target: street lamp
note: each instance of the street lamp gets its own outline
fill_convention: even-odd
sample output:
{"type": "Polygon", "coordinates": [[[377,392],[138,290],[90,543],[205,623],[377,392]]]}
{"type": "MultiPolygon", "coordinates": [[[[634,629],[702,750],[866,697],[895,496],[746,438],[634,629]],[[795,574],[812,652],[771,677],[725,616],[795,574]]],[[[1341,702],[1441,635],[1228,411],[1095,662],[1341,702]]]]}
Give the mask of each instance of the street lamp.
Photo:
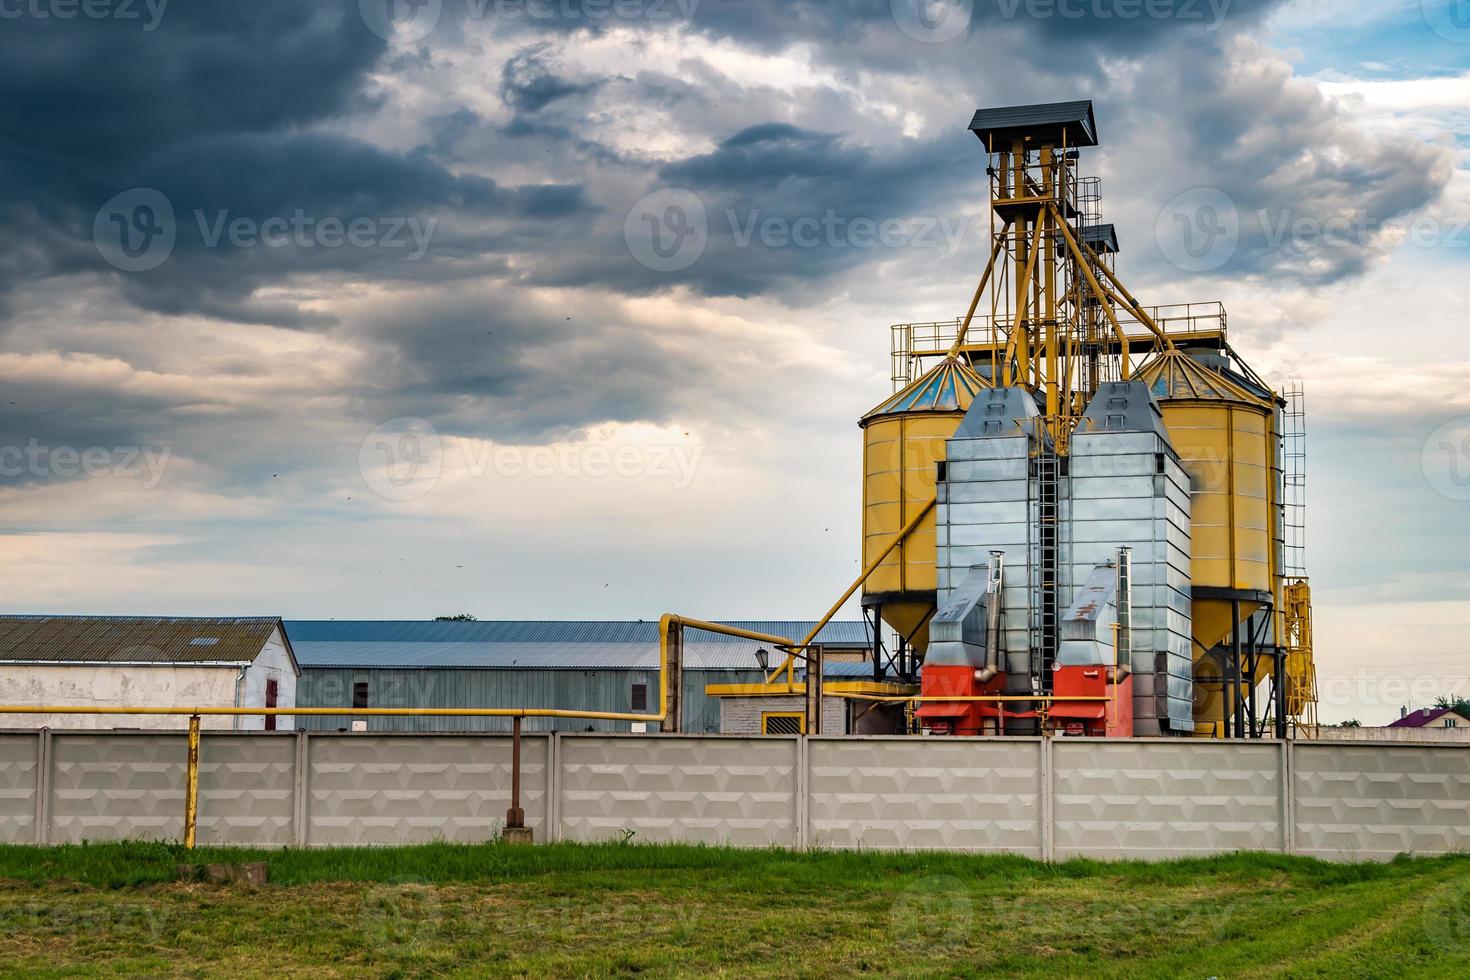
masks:
{"type": "Polygon", "coordinates": [[[770,651],[763,647],[756,650],[755,657],[758,665],[763,672],[768,672],[770,668],[770,651]]]}

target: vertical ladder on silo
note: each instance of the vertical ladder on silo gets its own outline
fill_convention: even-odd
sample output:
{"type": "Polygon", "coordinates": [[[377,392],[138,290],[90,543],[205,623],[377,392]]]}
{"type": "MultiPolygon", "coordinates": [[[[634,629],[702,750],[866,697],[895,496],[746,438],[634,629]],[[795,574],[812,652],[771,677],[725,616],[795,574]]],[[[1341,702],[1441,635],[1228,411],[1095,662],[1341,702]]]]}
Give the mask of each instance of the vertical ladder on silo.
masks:
{"type": "Polygon", "coordinates": [[[1283,573],[1290,578],[1305,576],[1306,516],[1306,439],[1304,390],[1301,381],[1291,381],[1284,384],[1282,393],[1287,403],[1282,414],[1283,491],[1285,532],[1283,573]]]}
{"type": "Polygon", "coordinates": [[[1039,607],[1037,645],[1040,651],[1038,662],[1040,673],[1036,690],[1043,692],[1051,691],[1052,668],[1059,641],[1059,601],[1060,581],[1059,504],[1060,458],[1050,446],[1043,446],[1037,458],[1038,536],[1038,559],[1039,607]]]}

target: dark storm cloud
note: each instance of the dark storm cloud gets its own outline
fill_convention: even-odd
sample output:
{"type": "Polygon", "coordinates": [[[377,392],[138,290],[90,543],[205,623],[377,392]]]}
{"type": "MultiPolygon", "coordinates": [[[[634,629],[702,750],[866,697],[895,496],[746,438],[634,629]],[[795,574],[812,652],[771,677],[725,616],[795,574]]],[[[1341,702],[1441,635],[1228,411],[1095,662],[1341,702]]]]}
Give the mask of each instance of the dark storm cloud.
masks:
{"type": "Polygon", "coordinates": [[[588,82],[578,83],[559,76],[547,56],[552,47],[549,41],[520,50],[507,61],[502,71],[501,96],[507,105],[521,112],[535,113],[556,101],[574,95],[595,91],[597,84],[588,82]]]}
{"type": "MultiPolygon", "coordinates": [[[[663,32],[665,22],[572,17],[473,20],[459,0],[445,0],[443,25],[420,44],[390,47],[363,26],[355,2],[175,3],[155,32],[81,21],[10,24],[0,36],[0,84],[20,96],[0,106],[0,289],[105,282],[158,326],[111,374],[43,367],[0,433],[0,446],[35,438],[68,445],[165,442],[205,467],[217,487],[260,487],[275,469],[318,467],[321,444],[347,459],[364,430],[399,415],[430,419],[442,432],[529,441],[603,422],[667,421],[683,410],[726,418],[739,411],[739,382],[710,387],[720,368],[670,342],[692,330],[685,322],[641,323],[620,308],[615,294],[759,297],[799,309],[861,284],[906,295],[917,277],[966,279],[971,271],[951,250],[979,245],[984,156],[964,125],[976,105],[1096,96],[1106,147],[1087,160],[1110,168],[1122,203],[1153,202],[1202,182],[1227,188],[1245,207],[1318,207],[1336,199],[1384,216],[1406,212],[1431,195],[1422,148],[1360,135],[1343,116],[1300,96],[1230,45],[1270,4],[1237,0],[1217,31],[1181,17],[1033,16],[1035,6],[979,2],[965,31],[952,43],[924,44],[904,33],[889,1],[701,0],[686,27],[693,40],[664,62],[632,37],[622,66],[594,69],[607,55],[563,56],[606,26],[663,32]],[[180,386],[166,355],[171,339],[209,330],[186,318],[310,329],[361,363],[351,376],[308,380],[261,349],[240,352],[244,365],[219,372],[230,399],[180,386]],[[393,249],[211,246],[205,239],[236,217],[258,224],[301,212],[313,219],[433,219],[432,246],[415,262],[393,249]],[[147,272],[113,272],[89,239],[101,203],[128,187],[157,187],[176,211],[178,239],[166,263],[147,272]],[[629,237],[640,197],[672,189],[694,195],[707,217],[707,239],[693,264],[665,273],[635,259],[629,237]],[[817,80],[766,79],[704,56],[710,37],[767,52],[805,43],[817,80]],[[240,379],[280,371],[283,390],[260,395],[240,379]],[[896,222],[907,232],[890,244],[854,228],[896,222]],[[352,301],[358,284],[379,290],[371,310],[352,301]],[[576,295],[587,308],[561,309],[548,295],[576,295]],[[406,121],[388,94],[425,113],[406,121]],[[477,62],[483,49],[500,50],[503,64],[477,62]],[[978,214],[976,226],[939,224],[978,214]]],[[[28,353],[85,344],[32,325],[23,339],[28,353]]],[[[1269,277],[1287,269],[1286,259],[1245,248],[1248,270],[1269,277]]],[[[1335,275],[1351,275],[1374,251],[1368,247],[1337,261],[1335,275]]],[[[1124,243],[1128,257],[1153,233],[1151,212],[1124,243]]]]}
{"type": "MultiPolygon", "coordinates": [[[[442,276],[405,267],[393,228],[446,221],[443,241],[451,252],[493,253],[507,241],[524,248],[529,228],[591,210],[578,185],[502,186],[490,178],[449,172],[428,147],[398,154],[337,133],[312,130],[381,103],[368,75],[385,52],[385,41],[366,29],[355,2],[304,4],[281,2],[174,5],[151,32],[114,20],[9,19],[0,40],[0,82],[11,95],[0,109],[0,152],[10,178],[0,188],[0,246],[24,259],[0,263],[0,292],[18,281],[89,270],[111,272],[92,246],[93,221],[103,203],[133,187],[159,190],[175,213],[177,240],[164,266],[122,278],[125,295],[145,309],[291,326],[307,325],[321,318],[281,301],[266,303],[252,297],[258,288],[292,275],[325,270],[367,271],[386,278],[442,276]],[[360,218],[374,223],[373,247],[341,247],[299,235],[283,245],[241,248],[228,222],[290,221],[299,217],[315,229],[360,218]]],[[[460,117],[461,131],[476,123],[460,117]]]]}

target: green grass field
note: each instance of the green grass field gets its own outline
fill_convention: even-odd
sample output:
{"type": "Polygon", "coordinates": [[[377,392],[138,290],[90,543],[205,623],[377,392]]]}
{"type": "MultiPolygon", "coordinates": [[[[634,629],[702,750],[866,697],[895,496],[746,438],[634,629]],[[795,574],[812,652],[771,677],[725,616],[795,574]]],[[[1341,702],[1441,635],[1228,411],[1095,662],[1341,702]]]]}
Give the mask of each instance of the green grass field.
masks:
{"type": "Polygon", "coordinates": [[[812,853],[630,845],[454,846],[358,850],[260,852],[202,849],[191,855],[172,845],[121,844],[48,848],[0,847],[0,973],[51,976],[86,974],[336,976],[850,975],[1167,976],[1470,976],[1470,856],[1399,861],[1385,865],[1336,865],[1277,856],[1243,855],[1156,864],[1076,862],[1048,866],[1017,858],[936,854],[812,853]],[[179,862],[267,860],[271,882],[262,888],[180,881],[179,862]]]}

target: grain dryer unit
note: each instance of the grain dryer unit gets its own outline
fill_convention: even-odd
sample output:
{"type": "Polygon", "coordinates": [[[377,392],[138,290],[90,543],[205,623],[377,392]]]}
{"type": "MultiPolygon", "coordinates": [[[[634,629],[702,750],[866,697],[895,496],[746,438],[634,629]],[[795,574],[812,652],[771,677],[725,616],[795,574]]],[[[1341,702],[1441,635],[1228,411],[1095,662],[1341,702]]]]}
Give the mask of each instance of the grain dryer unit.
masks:
{"type": "Polygon", "coordinates": [[[1017,735],[1040,730],[1088,734],[1268,736],[1309,720],[1314,702],[1309,593],[1302,562],[1301,402],[1273,390],[1231,348],[1220,303],[1143,307],[1114,271],[1120,244],[1113,226],[1101,223],[1099,181],[1079,174],[1082,151],[1099,143],[1090,101],[980,109],[969,126],[986,150],[991,222],[989,258],[963,317],[892,327],[895,394],[860,419],[864,434],[862,604],[876,632],[875,672],[921,683],[910,713],[912,731],[1017,735]]]}

